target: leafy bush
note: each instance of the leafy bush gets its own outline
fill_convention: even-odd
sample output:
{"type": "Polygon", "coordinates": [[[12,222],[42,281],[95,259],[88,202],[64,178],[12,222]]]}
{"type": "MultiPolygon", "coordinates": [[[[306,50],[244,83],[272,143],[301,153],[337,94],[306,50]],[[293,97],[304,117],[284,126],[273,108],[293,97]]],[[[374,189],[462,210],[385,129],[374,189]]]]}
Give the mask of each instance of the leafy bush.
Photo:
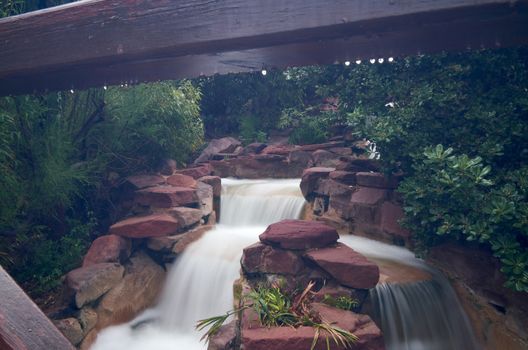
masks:
{"type": "Polygon", "coordinates": [[[454,155],[452,147],[444,150],[442,144],[432,148],[427,148],[423,154],[414,157],[414,175],[404,180],[398,189],[404,194],[406,218],[404,224],[413,231],[422,251],[448,238],[460,239],[482,243],[492,248],[494,254],[502,263],[502,271],[507,279],[506,285],[514,290],[528,292],[528,222],[527,218],[528,208],[528,188],[527,184],[528,166],[511,174],[508,180],[496,187],[490,178],[491,166],[483,166],[481,157],[470,158],[466,155],[454,155]]]}

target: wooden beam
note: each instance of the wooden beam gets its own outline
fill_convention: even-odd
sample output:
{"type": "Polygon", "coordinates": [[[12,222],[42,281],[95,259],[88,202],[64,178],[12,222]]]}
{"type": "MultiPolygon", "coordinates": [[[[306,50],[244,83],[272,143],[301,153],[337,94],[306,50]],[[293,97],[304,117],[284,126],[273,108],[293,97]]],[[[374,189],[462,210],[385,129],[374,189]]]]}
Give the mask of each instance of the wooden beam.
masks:
{"type": "Polygon", "coordinates": [[[71,344],[25,293],[7,273],[0,265],[0,349],[5,350],[17,350],[52,349],[60,350],[64,349],[73,350],[74,348],[71,344]]]}
{"type": "Polygon", "coordinates": [[[528,0],[511,1],[507,0],[340,0],[330,1],[310,0],[270,1],[226,0],[221,2],[200,0],[85,0],[63,6],[0,20],[0,94],[14,94],[45,90],[84,88],[97,85],[170,79],[208,74],[254,70],[266,66],[284,67],[298,65],[331,63],[348,59],[410,55],[418,53],[523,44],[528,42],[528,0]]]}

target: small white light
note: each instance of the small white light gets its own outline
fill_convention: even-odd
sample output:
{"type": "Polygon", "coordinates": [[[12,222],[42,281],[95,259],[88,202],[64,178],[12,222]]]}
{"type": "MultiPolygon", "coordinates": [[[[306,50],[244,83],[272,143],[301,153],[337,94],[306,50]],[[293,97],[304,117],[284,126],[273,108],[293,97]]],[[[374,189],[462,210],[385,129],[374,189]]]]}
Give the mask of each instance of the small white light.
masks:
{"type": "Polygon", "coordinates": [[[371,64],[373,64],[377,61],[373,58],[369,60],[371,64]]]}
{"type": "Polygon", "coordinates": [[[393,62],[394,60],[394,58],[393,57],[389,57],[388,60],[388,62],[393,62]]]}
{"type": "Polygon", "coordinates": [[[351,62],[350,61],[346,61],[344,62],[345,66],[350,66],[351,62]]]}
{"type": "Polygon", "coordinates": [[[74,94],[74,90],[72,89],[71,88],[70,93],[74,94]]]}
{"type": "Polygon", "coordinates": [[[384,61],[384,59],[383,58],[379,58],[378,61],[379,63],[383,63],[384,61]]]}
{"type": "Polygon", "coordinates": [[[357,60],[354,62],[358,65],[362,63],[362,61],[361,60],[357,60]]]}
{"type": "Polygon", "coordinates": [[[104,90],[107,90],[107,86],[105,84],[103,87],[104,90]]]}
{"type": "Polygon", "coordinates": [[[266,69],[262,69],[261,72],[262,75],[265,76],[267,75],[267,70],[266,69]]]}

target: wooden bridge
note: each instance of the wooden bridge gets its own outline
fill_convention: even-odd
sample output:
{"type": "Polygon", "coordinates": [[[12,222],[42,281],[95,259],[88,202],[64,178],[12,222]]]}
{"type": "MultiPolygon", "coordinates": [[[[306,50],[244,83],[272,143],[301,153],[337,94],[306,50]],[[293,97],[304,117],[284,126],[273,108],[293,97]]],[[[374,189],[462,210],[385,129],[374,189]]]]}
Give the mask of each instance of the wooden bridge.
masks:
{"type": "Polygon", "coordinates": [[[46,90],[82,89],[87,87],[210,75],[217,73],[252,71],[267,67],[281,67],[331,63],[392,56],[396,57],[449,50],[461,50],[507,46],[528,43],[528,0],[265,0],[227,0],[221,1],[199,0],[85,0],[0,20],[0,95],[38,92],[46,90]]]}

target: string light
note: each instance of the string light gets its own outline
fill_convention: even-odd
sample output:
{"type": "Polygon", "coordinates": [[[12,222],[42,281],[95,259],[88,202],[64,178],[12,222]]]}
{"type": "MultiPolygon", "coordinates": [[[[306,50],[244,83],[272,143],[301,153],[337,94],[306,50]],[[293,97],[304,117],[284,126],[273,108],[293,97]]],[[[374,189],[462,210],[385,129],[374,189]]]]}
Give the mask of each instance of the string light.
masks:
{"type": "Polygon", "coordinates": [[[107,90],[107,86],[105,84],[103,87],[104,90],[107,90]]]}
{"type": "Polygon", "coordinates": [[[267,75],[267,70],[266,69],[262,69],[261,72],[262,75],[265,76],[267,75]]]}
{"type": "Polygon", "coordinates": [[[373,58],[369,60],[371,64],[373,64],[377,61],[373,58]]]}
{"type": "Polygon", "coordinates": [[[357,60],[355,62],[357,65],[361,64],[362,61],[361,60],[357,60]]]}
{"type": "Polygon", "coordinates": [[[70,89],[70,93],[73,94],[74,94],[74,89],[70,89]]]}
{"type": "Polygon", "coordinates": [[[383,63],[384,61],[384,59],[383,58],[379,58],[378,61],[379,63],[383,63]]]}
{"type": "Polygon", "coordinates": [[[388,62],[393,62],[394,60],[394,58],[393,57],[389,57],[388,60],[388,62]]]}
{"type": "Polygon", "coordinates": [[[344,62],[345,66],[350,66],[351,62],[350,61],[346,61],[344,62]]]}

